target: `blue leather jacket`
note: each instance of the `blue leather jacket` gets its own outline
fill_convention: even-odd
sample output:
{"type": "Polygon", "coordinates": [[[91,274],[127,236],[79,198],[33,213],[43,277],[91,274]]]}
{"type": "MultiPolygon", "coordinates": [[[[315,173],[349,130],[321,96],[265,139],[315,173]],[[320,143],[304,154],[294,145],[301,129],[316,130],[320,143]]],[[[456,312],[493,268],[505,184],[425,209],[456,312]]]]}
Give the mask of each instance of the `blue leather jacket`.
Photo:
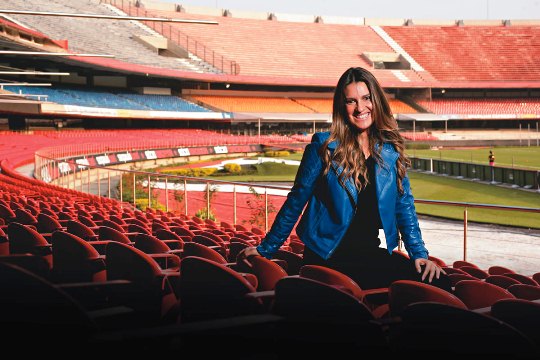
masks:
{"type": "MultiPolygon", "coordinates": [[[[270,258],[280,248],[292,231],[306,204],[308,204],[296,230],[297,234],[304,244],[324,259],[328,259],[335,250],[344,236],[354,216],[358,194],[357,188],[352,180],[347,180],[344,188],[337,179],[342,169],[333,166],[326,176],[323,176],[323,163],[318,150],[329,136],[328,132],[314,134],[311,143],[307,145],[292,188],[266,237],[257,248],[258,252],[265,257],[270,258]]],[[[383,165],[375,164],[376,178],[376,188],[379,212],[389,253],[397,247],[400,232],[410,259],[428,258],[428,252],[422,239],[408,177],[404,178],[402,182],[404,193],[400,195],[397,188],[396,162],[399,155],[392,145],[384,143],[381,153],[383,165]]],[[[328,145],[331,152],[336,148],[336,142],[332,142],[328,145]]]]}

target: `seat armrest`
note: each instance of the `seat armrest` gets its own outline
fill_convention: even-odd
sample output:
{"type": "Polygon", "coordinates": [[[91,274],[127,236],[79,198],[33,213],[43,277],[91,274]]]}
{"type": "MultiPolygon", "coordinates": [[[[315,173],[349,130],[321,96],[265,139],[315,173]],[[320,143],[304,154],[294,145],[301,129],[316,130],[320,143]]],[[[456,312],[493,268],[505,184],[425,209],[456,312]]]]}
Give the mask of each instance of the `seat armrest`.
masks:
{"type": "Polygon", "coordinates": [[[111,294],[124,292],[132,286],[132,282],[128,280],[107,280],[109,281],[95,282],[60,283],[55,285],[58,289],[62,290],[70,295],[79,302],[82,306],[88,310],[104,309],[118,304],[111,304],[109,300],[111,294]]]}
{"type": "Polygon", "coordinates": [[[176,250],[180,248],[181,248],[182,244],[181,241],[175,239],[172,239],[168,240],[160,240],[164,243],[172,250],[176,250]]]}
{"type": "Polygon", "coordinates": [[[180,259],[179,255],[177,255],[173,253],[159,253],[155,254],[148,254],[149,256],[153,258],[160,267],[162,269],[167,269],[173,266],[177,266],[179,265],[180,259]]]}

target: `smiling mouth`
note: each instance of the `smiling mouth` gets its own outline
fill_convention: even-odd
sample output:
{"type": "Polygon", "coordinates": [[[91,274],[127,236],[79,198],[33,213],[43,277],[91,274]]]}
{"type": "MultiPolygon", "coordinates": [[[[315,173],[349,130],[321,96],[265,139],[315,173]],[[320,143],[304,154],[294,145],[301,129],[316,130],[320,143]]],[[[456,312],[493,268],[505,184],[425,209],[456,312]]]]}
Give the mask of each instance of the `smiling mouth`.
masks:
{"type": "Polygon", "coordinates": [[[370,113],[366,113],[362,114],[359,114],[353,117],[357,118],[355,119],[363,120],[367,119],[370,113]]]}

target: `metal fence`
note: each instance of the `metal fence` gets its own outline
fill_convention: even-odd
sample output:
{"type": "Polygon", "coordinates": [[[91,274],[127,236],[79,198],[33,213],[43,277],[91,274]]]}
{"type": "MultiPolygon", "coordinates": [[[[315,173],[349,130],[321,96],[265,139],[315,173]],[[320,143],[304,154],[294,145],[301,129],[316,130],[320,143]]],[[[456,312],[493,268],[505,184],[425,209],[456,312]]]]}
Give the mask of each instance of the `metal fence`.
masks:
{"type": "Polygon", "coordinates": [[[499,183],[522,187],[528,189],[535,189],[540,190],[540,170],[523,169],[512,167],[494,166],[478,164],[428,158],[411,157],[412,168],[416,170],[475,180],[493,183],[499,183]]]}

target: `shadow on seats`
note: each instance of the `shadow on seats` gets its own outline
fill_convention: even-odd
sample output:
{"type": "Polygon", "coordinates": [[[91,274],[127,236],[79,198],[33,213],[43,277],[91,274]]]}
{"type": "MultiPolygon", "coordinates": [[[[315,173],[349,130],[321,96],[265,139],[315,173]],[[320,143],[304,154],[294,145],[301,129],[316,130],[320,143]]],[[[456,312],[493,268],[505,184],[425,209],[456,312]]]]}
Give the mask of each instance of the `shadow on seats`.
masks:
{"type": "Polygon", "coordinates": [[[519,331],[505,323],[492,317],[448,304],[433,302],[420,302],[411,304],[404,308],[401,314],[402,321],[397,329],[393,331],[390,341],[397,352],[421,352],[437,354],[437,356],[448,356],[471,359],[496,359],[533,358],[536,350],[531,341],[519,331]]]}
{"type": "Polygon", "coordinates": [[[60,351],[64,349],[74,349],[79,346],[83,346],[86,341],[98,331],[97,325],[77,302],[67,294],[44,279],[16,265],[0,262],[0,290],[2,294],[0,301],[0,322],[3,327],[10,330],[3,332],[3,341],[5,346],[22,349],[26,352],[35,351],[42,354],[45,349],[60,351]]]}
{"type": "Polygon", "coordinates": [[[366,305],[349,293],[335,287],[313,279],[293,276],[288,276],[276,282],[274,304],[272,310],[274,314],[284,317],[285,321],[277,325],[280,331],[276,334],[279,343],[284,349],[300,347],[304,356],[328,356],[354,358],[360,358],[371,351],[376,351],[381,355],[388,349],[384,332],[381,326],[376,322],[372,313],[366,305]]]}
{"type": "Polygon", "coordinates": [[[197,256],[186,256],[181,260],[180,276],[178,286],[181,304],[180,311],[180,322],[189,322],[261,313],[264,309],[262,301],[245,295],[257,292],[249,281],[240,274],[223,264],[197,256]]]}

